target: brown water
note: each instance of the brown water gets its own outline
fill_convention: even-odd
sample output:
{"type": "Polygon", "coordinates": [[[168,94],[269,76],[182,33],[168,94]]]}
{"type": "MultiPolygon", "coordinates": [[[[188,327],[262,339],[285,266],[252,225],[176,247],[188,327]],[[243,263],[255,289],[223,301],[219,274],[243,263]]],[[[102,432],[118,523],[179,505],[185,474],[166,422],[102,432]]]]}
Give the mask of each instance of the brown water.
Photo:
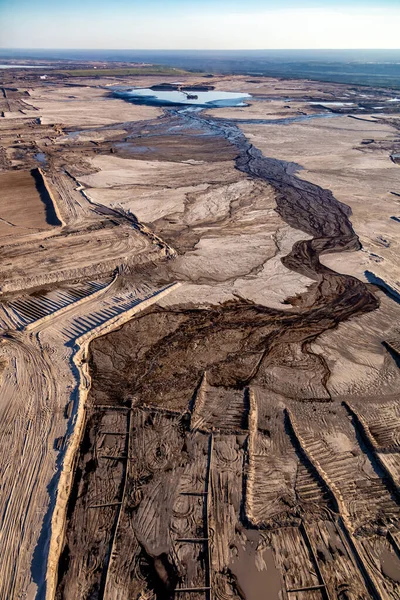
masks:
{"type": "Polygon", "coordinates": [[[381,567],[383,574],[389,578],[393,581],[400,584],[400,561],[398,557],[394,553],[384,549],[380,556],[381,567]]]}
{"type": "Polygon", "coordinates": [[[270,600],[279,600],[279,593],[281,590],[281,579],[278,571],[275,565],[273,554],[270,548],[262,550],[257,549],[260,539],[260,532],[253,530],[244,530],[247,538],[244,544],[237,547],[237,556],[231,561],[230,568],[236,578],[237,583],[247,600],[265,600],[266,596],[270,600]]]}

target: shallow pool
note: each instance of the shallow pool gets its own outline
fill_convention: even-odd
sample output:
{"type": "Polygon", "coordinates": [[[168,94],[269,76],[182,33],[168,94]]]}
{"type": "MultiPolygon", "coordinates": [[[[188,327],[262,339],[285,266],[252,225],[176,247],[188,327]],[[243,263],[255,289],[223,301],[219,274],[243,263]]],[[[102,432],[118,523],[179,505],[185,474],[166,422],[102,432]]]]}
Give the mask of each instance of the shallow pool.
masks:
{"type": "Polygon", "coordinates": [[[0,69],[50,69],[54,68],[54,67],[46,65],[39,65],[19,64],[0,64],[0,69]]]}

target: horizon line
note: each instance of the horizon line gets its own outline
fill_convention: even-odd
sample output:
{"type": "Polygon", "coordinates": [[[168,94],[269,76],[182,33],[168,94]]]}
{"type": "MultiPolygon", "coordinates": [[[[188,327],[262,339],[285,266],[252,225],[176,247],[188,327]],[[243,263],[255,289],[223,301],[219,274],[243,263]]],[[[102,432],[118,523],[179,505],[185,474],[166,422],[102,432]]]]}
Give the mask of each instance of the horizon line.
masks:
{"type": "Polygon", "coordinates": [[[337,51],[341,52],[348,51],[352,52],[357,51],[400,51],[400,48],[342,48],[260,48],[256,49],[252,48],[168,48],[114,48],[107,47],[97,48],[63,47],[9,47],[11,46],[4,47],[0,46],[0,50],[54,50],[61,51],[65,50],[86,51],[151,51],[158,52],[191,51],[205,52],[244,51],[250,52],[267,51],[288,51],[292,52],[303,51],[337,51]]]}

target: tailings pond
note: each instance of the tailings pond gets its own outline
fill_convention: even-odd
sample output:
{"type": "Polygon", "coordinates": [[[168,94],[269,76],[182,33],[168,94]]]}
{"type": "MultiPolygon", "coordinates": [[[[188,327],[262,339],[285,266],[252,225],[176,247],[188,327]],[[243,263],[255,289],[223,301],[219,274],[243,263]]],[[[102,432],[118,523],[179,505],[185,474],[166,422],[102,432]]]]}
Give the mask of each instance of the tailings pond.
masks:
{"type": "Polygon", "coordinates": [[[247,93],[219,91],[214,90],[200,91],[168,90],[155,90],[148,88],[143,89],[115,90],[115,95],[136,104],[141,104],[161,106],[182,105],[191,105],[212,107],[246,106],[245,100],[251,98],[251,95],[247,93]]]}

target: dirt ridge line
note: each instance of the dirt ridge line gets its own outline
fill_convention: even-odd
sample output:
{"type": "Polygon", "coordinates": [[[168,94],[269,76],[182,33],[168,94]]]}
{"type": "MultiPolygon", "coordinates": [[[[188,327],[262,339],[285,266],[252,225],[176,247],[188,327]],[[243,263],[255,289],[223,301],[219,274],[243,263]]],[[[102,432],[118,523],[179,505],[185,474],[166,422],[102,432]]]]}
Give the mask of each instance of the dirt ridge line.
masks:
{"type": "Polygon", "coordinates": [[[65,221],[63,219],[61,212],[54,195],[50,186],[47,180],[47,178],[43,170],[39,167],[37,168],[38,172],[40,175],[44,186],[52,202],[54,209],[56,215],[61,224],[61,228],[65,227],[66,225],[65,221]]]}
{"type": "Polygon", "coordinates": [[[338,524],[341,528],[353,553],[359,568],[369,589],[376,600],[389,600],[388,595],[380,587],[369,565],[363,549],[354,536],[354,529],[350,521],[350,516],[345,505],[342,495],[335,484],[329,477],[318,461],[308,447],[298,428],[292,412],[289,408],[285,408],[285,413],[287,417],[289,426],[303,455],[313,468],[324,485],[328,490],[334,502],[336,511],[338,516],[338,524]]]}
{"type": "Polygon", "coordinates": [[[88,359],[88,352],[91,341],[100,336],[110,332],[131,319],[134,315],[150,306],[179,287],[181,283],[177,282],[168,286],[146,300],[89,332],[76,340],[76,351],[72,358],[74,364],[77,370],[79,378],[77,408],[75,418],[75,424],[67,446],[57,488],[57,495],[52,517],[49,550],[46,571],[46,589],[45,596],[46,600],[53,600],[56,594],[58,566],[64,540],[66,528],[67,505],[73,482],[77,454],[81,441],[86,419],[86,402],[91,386],[91,380],[88,359]]]}
{"type": "Polygon", "coordinates": [[[380,455],[379,451],[380,449],[376,441],[371,432],[367,422],[364,418],[348,401],[344,401],[343,405],[348,411],[352,417],[353,415],[355,427],[359,429],[362,437],[363,437],[366,444],[370,449],[375,459],[387,480],[387,483],[390,491],[394,493],[399,500],[400,496],[400,486],[390,467],[385,462],[380,455]]]}
{"type": "Polygon", "coordinates": [[[247,467],[245,475],[245,500],[244,504],[245,516],[251,524],[257,527],[258,525],[254,517],[252,501],[254,494],[255,464],[254,453],[255,455],[255,440],[258,430],[258,407],[253,389],[248,387],[249,399],[248,426],[247,459],[247,467]]]}
{"type": "Polygon", "coordinates": [[[116,271],[112,279],[106,286],[84,296],[80,299],[76,301],[66,305],[55,311],[44,316],[37,320],[27,324],[24,329],[26,331],[30,331],[50,321],[54,318],[56,318],[66,313],[70,310],[74,309],[86,303],[87,301],[96,299],[100,297],[104,294],[108,292],[117,280],[118,276],[118,271],[116,271]]]}

